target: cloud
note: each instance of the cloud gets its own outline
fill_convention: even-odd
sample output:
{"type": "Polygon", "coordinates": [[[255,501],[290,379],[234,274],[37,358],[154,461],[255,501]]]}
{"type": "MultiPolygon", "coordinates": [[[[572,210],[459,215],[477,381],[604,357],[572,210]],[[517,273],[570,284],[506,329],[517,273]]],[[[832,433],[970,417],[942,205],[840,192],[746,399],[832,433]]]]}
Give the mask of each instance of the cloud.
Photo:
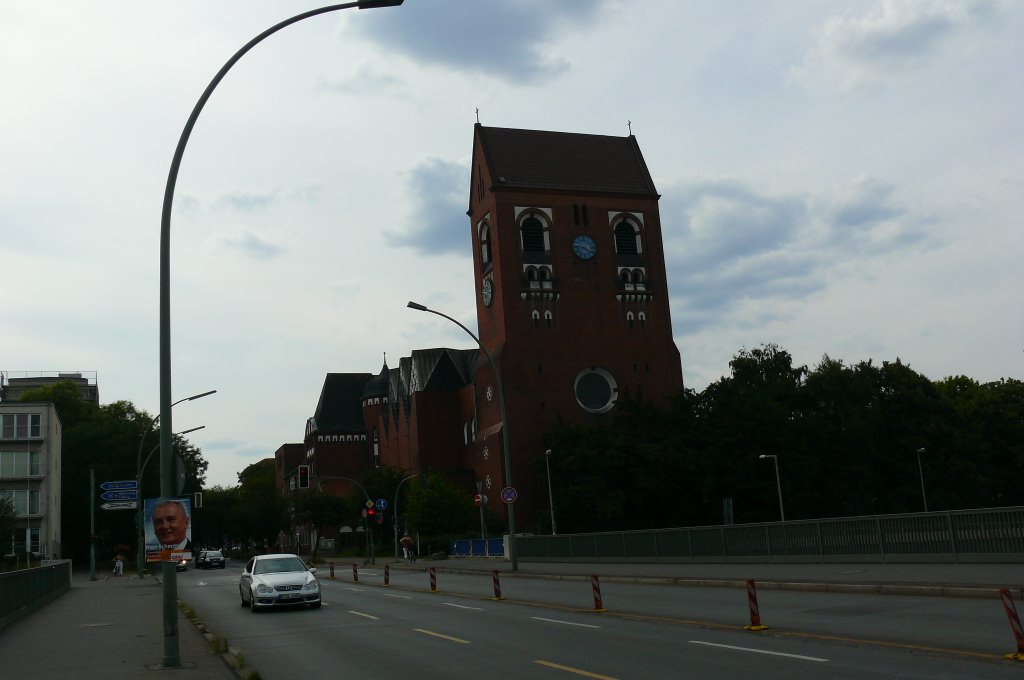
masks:
{"type": "Polygon", "coordinates": [[[996,0],[883,0],[863,16],[831,17],[817,30],[815,43],[806,55],[802,64],[792,69],[790,74],[793,78],[810,86],[821,86],[848,93],[872,85],[925,64],[930,58],[976,32],[1000,13],[1002,3],[996,0]]]}
{"type": "Polygon", "coordinates": [[[317,85],[319,89],[348,94],[357,94],[361,95],[395,93],[403,91],[407,84],[405,80],[379,71],[364,65],[357,72],[342,80],[332,81],[322,77],[317,85]]]}
{"type": "Polygon", "coordinates": [[[882,255],[898,256],[926,237],[923,228],[929,220],[898,204],[897,188],[874,178],[860,177],[827,196],[772,196],[737,180],[719,180],[665,188],[660,212],[664,228],[667,273],[674,304],[674,313],[686,335],[697,333],[739,309],[749,316],[743,323],[763,322],[788,316],[790,306],[827,287],[829,271],[838,265],[850,265],[882,255]]]}
{"type": "Polygon", "coordinates": [[[470,173],[468,165],[434,158],[427,160],[408,173],[412,208],[409,225],[404,230],[384,230],[385,239],[389,246],[412,248],[423,254],[434,255],[454,253],[465,254],[469,253],[468,222],[455,216],[464,216],[467,207],[466,196],[470,173]]]}
{"type": "Polygon", "coordinates": [[[387,51],[401,53],[419,63],[435,64],[459,71],[469,71],[497,77],[513,83],[544,81],[569,69],[569,63],[548,59],[543,50],[568,31],[578,32],[595,24],[608,0],[507,0],[503,2],[452,0],[421,0],[403,5],[400,11],[376,10],[358,18],[358,36],[372,39],[387,51]]]}
{"type": "Polygon", "coordinates": [[[275,258],[284,252],[283,248],[256,234],[251,231],[247,230],[235,236],[224,236],[219,239],[222,244],[230,250],[234,250],[251,259],[264,260],[275,258]]]}
{"type": "Polygon", "coordinates": [[[278,190],[271,190],[271,191],[260,193],[249,193],[236,191],[223,194],[214,200],[214,205],[218,208],[224,208],[247,212],[260,210],[264,210],[274,204],[277,200],[278,190]]]}

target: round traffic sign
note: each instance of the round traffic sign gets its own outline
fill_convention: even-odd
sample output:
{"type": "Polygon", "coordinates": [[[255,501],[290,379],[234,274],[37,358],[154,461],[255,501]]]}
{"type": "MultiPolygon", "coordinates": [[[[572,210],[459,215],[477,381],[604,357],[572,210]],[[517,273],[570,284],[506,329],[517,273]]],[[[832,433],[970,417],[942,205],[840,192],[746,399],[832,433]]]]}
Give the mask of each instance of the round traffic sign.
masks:
{"type": "Polygon", "coordinates": [[[507,504],[511,504],[516,500],[517,496],[517,492],[515,488],[511,487],[506,487],[501,490],[501,497],[503,501],[507,504]]]}

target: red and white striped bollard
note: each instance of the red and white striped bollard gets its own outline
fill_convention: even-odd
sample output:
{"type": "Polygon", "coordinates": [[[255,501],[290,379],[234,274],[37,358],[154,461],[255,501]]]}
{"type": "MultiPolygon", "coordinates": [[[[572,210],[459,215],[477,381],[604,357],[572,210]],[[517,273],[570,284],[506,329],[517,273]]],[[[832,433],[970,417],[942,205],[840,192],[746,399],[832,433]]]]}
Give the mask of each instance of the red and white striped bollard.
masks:
{"type": "Polygon", "coordinates": [[[747,589],[750,620],[750,624],[743,628],[754,631],[767,630],[768,626],[762,624],[759,614],[759,609],[757,600],[756,585],[754,579],[747,579],[746,583],[747,589]]]}
{"type": "Polygon", "coordinates": [[[1016,643],[1017,649],[1016,653],[1006,654],[1007,658],[1024,661],[1024,628],[1023,628],[1009,589],[1005,588],[999,588],[999,595],[1005,612],[1009,621],[1016,643]]]}
{"type": "Polygon", "coordinates": [[[429,567],[430,592],[437,592],[435,567],[429,567]]]}
{"type": "Polygon", "coordinates": [[[492,572],[493,587],[494,591],[494,600],[503,600],[500,587],[499,574],[500,573],[497,569],[492,572]]]}
{"type": "Polygon", "coordinates": [[[594,612],[603,612],[607,611],[604,607],[600,588],[599,577],[596,575],[592,575],[591,579],[594,602],[594,612]]]}

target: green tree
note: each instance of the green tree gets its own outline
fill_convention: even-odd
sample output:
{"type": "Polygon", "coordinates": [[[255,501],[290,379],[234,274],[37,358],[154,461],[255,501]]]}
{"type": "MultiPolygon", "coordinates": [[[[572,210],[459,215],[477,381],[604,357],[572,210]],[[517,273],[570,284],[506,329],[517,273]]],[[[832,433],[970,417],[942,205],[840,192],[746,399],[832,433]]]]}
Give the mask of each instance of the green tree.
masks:
{"type": "Polygon", "coordinates": [[[17,515],[15,506],[12,497],[6,494],[0,494],[0,546],[6,549],[11,543],[11,533],[14,528],[17,515]]]}
{"type": "Polygon", "coordinates": [[[269,460],[251,464],[238,474],[239,484],[239,502],[234,506],[228,521],[246,546],[271,546],[277,544],[279,533],[288,529],[289,525],[286,501],[277,493],[274,460],[269,460]]]}
{"type": "MultiPolygon", "coordinates": [[[[152,418],[126,400],[100,406],[85,401],[77,387],[68,380],[26,391],[20,398],[24,401],[48,401],[54,403],[62,428],[62,518],[63,554],[83,561],[89,554],[90,518],[90,492],[96,505],[100,504],[99,489],[90,490],[90,472],[94,473],[97,486],[103,482],[134,479],[136,475],[140,442],[152,423],[152,418]]],[[[96,512],[96,532],[99,538],[98,556],[104,557],[118,545],[133,546],[137,544],[136,513],[114,510],[96,512]]],[[[187,477],[183,493],[190,493],[201,488],[207,465],[199,449],[179,435],[172,438],[174,453],[180,453],[186,461],[187,477]]],[[[140,495],[157,496],[159,491],[159,466],[151,461],[146,470],[140,495]]],[[[151,435],[145,441],[156,443],[156,437],[151,435]]]]}
{"type": "Polygon", "coordinates": [[[462,537],[473,529],[478,514],[471,496],[462,488],[447,481],[443,475],[437,472],[426,475],[425,479],[412,480],[405,485],[409,487],[405,516],[411,531],[415,531],[430,539],[442,542],[453,536],[462,537]]]}
{"type": "Polygon", "coordinates": [[[304,525],[313,529],[312,544],[312,557],[315,561],[318,552],[319,540],[328,526],[342,524],[353,512],[353,506],[363,506],[358,501],[326,494],[311,490],[301,490],[288,497],[292,504],[292,520],[294,525],[304,525]]]}

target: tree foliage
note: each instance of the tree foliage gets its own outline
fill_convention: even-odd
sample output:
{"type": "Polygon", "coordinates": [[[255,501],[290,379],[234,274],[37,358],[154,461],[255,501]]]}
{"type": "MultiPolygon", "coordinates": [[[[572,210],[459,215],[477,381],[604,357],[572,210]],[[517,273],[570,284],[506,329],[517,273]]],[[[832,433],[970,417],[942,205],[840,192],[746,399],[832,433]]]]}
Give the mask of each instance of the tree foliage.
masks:
{"type": "MultiPolygon", "coordinates": [[[[982,385],[961,375],[933,383],[899,359],[876,366],[871,360],[848,366],[825,355],[816,367],[794,366],[789,353],[773,344],[739,352],[730,363],[730,373],[698,393],[688,389],[662,411],[648,403],[622,400],[615,416],[595,425],[558,424],[547,438],[558,530],[572,532],[722,523],[724,502],[731,499],[735,523],[779,520],[775,470],[772,460],[761,455],[777,455],[786,519],[922,511],[923,505],[917,459],[920,448],[929,510],[1024,504],[1024,383],[1008,379],[982,385]]],[[[526,527],[539,531],[550,526],[546,512],[526,527]]],[[[538,482],[546,484],[544,459],[534,469],[538,482]]]]}
{"type": "MultiPolygon", "coordinates": [[[[53,402],[62,426],[62,466],[61,473],[63,554],[79,560],[86,559],[89,553],[90,513],[92,505],[97,506],[95,523],[100,555],[111,551],[115,545],[137,545],[135,513],[122,510],[105,511],[97,508],[101,504],[99,485],[104,482],[135,479],[140,459],[144,461],[159,439],[152,426],[153,418],[126,400],[99,406],[85,400],[77,387],[71,381],[61,381],[53,385],[27,390],[21,397],[21,401],[48,401],[53,402]],[[96,487],[90,497],[90,471],[95,476],[96,487]]],[[[185,460],[187,476],[182,495],[189,495],[201,489],[208,464],[200,450],[176,434],[172,439],[173,451],[185,460]]],[[[139,498],[159,496],[159,454],[154,454],[144,471],[139,498]]]]}

